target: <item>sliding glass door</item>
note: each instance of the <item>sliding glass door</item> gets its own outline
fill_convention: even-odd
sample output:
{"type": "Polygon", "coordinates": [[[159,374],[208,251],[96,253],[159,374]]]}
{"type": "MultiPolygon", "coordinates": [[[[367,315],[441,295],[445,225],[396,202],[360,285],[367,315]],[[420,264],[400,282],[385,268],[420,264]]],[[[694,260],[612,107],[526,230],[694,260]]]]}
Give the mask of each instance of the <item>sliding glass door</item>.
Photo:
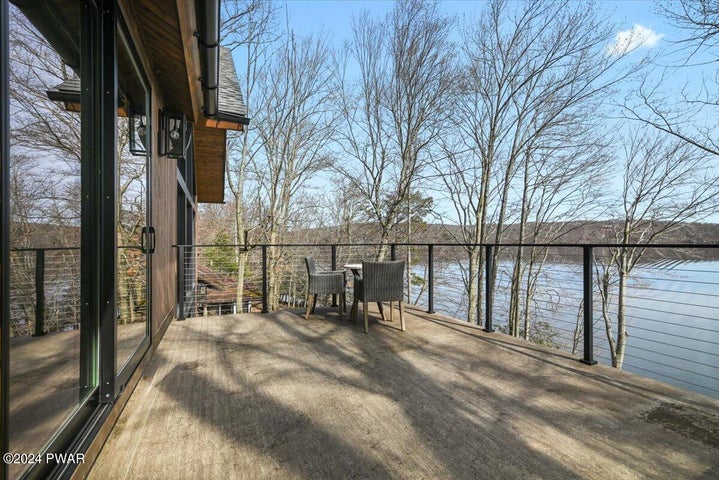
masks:
{"type": "Polygon", "coordinates": [[[124,384],[149,344],[150,306],[150,257],[154,247],[154,231],[149,224],[150,214],[150,143],[149,139],[150,95],[148,85],[126,31],[119,21],[117,27],[117,93],[120,105],[118,118],[117,179],[116,199],[117,203],[117,295],[116,360],[119,386],[124,384]]]}
{"type": "MultiPolygon", "coordinates": [[[[150,267],[155,238],[150,220],[151,96],[148,82],[114,0],[57,1],[21,2],[22,8],[9,7],[9,29],[3,29],[4,45],[10,45],[8,68],[2,70],[9,94],[9,131],[2,130],[2,146],[10,142],[9,154],[2,157],[2,206],[9,204],[9,218],[2,221],[2,233],[9,247],[3,254],[2,355],[2,445],[4,452],[63,453],[78,448],[77,440],[83,429],[110,409],[150,345],[151,280],[150,267]]],[[[17,462],[4,463],[0,478],[47,478],[50,472],[70,468],[68,464],[35,463],[19,457],[17,462]]]]}

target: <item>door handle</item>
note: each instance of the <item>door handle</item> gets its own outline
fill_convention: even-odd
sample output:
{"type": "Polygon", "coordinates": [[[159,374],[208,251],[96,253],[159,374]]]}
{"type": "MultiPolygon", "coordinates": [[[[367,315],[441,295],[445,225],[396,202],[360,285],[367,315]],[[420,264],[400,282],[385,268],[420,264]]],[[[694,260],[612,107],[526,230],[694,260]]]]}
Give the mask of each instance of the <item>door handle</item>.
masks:
{"type": "Polygon", "coordinates": [[[156,245],[156,236],[154,227],[150,226],[149,228],[148,226],[151,241],[150,244],[150,249],[149,253],[154,253],[156,245]]]}
{"type": "Polygon", "coordinates": [[[150,254],[154,253],[156,242],[155,231],[154,227],[146,227],[148,226],[142,228],[141,239],[141,251],[146,254],[150,254]]]}

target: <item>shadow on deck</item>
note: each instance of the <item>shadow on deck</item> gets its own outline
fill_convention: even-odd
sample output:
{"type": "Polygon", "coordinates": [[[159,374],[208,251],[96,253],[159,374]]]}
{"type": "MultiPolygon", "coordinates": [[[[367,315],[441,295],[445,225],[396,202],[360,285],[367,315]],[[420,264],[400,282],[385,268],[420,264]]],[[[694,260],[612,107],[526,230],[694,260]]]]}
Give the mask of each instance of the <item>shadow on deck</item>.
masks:
{"type": "Polygon", "coordinates": [[[369,335],[362,334],[362,325],[339,320],[334,310],[320,310],[306,322],[296,311],[197,318],[172,323],[91,471],[90,479],[188,478],[562,478],[719,478],[719,401],[603,366],[585,366],[566,354],[516,340],[498,333],[490,334],[453,320],[408,309],[407,333],[398,332],[396,323],[371,322],[369,335]]]}

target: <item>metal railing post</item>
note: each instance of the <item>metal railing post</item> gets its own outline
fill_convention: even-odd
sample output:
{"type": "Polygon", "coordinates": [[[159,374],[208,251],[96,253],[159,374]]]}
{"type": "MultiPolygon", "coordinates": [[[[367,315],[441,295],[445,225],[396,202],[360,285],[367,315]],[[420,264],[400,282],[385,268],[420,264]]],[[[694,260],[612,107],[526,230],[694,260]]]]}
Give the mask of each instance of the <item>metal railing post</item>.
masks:
{"type": "Polygon", "coordinates": [[[185,274],[184,251],[184,246],[178,245],[177,255],[178,273],[178,290],[177,294],[178,296],[177,300],[178,310],[178,321],[185,320],[185,309],[184,305],[185,295],[185,274]]]}
{"type": "Polygon", "coordinates": [[[485,265],[486,269],[485,274],[485,326],[484,331],[489,333],[496,331],[493,327],[492,309],[493,303],[493,287],[494,289],[493,280],[494,265],[493,256],[493,246],[488,244],[485,248],[485,265]]]}
{"type": "Polygon", "coordinates": [[[267,245],[262,245],[262,303],[263,301],[262,313],[269,313],[268,296],[268,283],[267,260],[267,245]]]}
{"type": "MultiPolygon", "coordinates": [[[[331,245],[331,270],[334,270],[333,271],[337,270],[337,249],[335,244],[331,245]]],[[[338,307],[337,298],[337,294],[333,294],[332,297],[332,302],[331,306],[334,307],[338,307]]]]}
{"type": "Polygon", "coordinates": [[[598,363],[593,357],[593,282],[592,261],[593,251],[592,246],[583,246],[583,299],[584,321],[584,357],[579,361],[590,366],[598,363]]]}
{"type": "Polygon", "coordinates": [[[428,308],[427,313],[431,314],[435,314],[434,307],[434,245],[429,243],[428,248],[428,308]]]}
{"type": "Polygon", "coordinates": [[[40,336],[45,335],[44,327],[45,313],[44,273],[45,271],[45,251],[41,249],[37,249],[35,252],[35,304],[35,326],[33,336],[40,336]]]}
{"type": "Polygon", "coordinates": [[[390,256],[391,261],[395,261],[396,259],[396,244],[394,243],[393,242],[390,246],[390,256]]]}

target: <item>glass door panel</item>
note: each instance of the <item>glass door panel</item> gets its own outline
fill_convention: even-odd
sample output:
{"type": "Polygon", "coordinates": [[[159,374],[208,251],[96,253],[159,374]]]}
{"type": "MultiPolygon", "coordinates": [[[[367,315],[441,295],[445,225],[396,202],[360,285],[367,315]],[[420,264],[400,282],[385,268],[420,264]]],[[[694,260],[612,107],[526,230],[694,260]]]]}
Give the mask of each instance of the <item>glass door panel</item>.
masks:
{"type": "MultiPolygon", "coordinates": [[[[74,49],[64,45],[52,45],[15,6],[10,5],[10,98],[11,124],[10,183],[11,227],[9,369],[9,451],[39,454],[46,448],[52,450],[52,440],[78,409],[86,403],[97,387],[96,361],[89,362],[95,367],[81,369],[81,363],[96,347],[93,326],[81,323],[81,183],[82,136],[86,127],[82,123],[81,100],[80,41],[82,6],[79,2],[64,2],[53,19],[33,18],[45,29],[59,28],[77,35],[74,49]]],[[[11,479],[20,477],[28,465],[10,464],[8,472],[11,479]]]]}
{"type": "Polygon", "coordinates": [[[117,346],[116,357],[117,371],[121,372],[139,349],[147,344],[150,307],[149,296],[149,254],[154,240],[151,229],[147,226],[149,217],[149,134],[149,91],[125,31],[119,24],[117,31],[118,99],[118,142],[117,155],[118,181],[116,194],[118,215],[117,224],[117,346]]]}

